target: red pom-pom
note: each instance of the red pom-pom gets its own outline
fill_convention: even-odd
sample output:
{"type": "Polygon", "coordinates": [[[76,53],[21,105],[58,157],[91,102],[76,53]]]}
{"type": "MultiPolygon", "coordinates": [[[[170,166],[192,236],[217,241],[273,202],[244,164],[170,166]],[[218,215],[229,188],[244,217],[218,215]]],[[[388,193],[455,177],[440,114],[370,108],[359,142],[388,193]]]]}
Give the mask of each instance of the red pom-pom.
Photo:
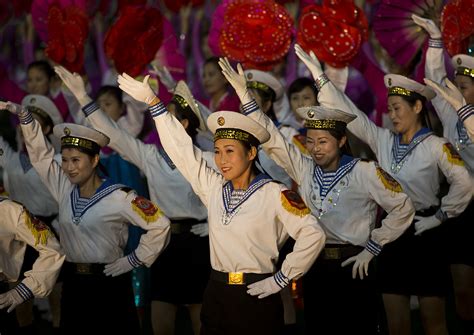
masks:
{"type": "Polygon", "coordinates": [[[117,70],[120,74],[124,72],[132,76],[136,76],[142,73],[145,69],[146,65],[152,61],[156,53],[160,47],[163,39],[163,26],[161,13],[158,9],[149,7],[139,6],[126,6],[121,12],[120,16],[107,33],[104,42],[104,49],[107,56],[112,59],[117,70]]]}
{"type": "Polygon", "coordinates": [[[462,53],[466,54],[469,44],[469,40],[472,35],[474,35],[474,8],[472,4],[472,0],[456,0],[448,3],[444,8],[442,12],[441,22],[442,38],[445,45],[446,49],[451,56],[462,53]]]}
{"type": "Polygon", "coordinates": [[[217,29],[220,29],[218,45],[221,53],[231,59],[242,63],[244,67],[265,70],[269,70],[283,59],[287,53],[290,47],[293,30],[293,21],[286,9],[272,0],[261,1],[255,0],[236,0],[225,4],[223,24],[217,29]]]}
{"type": "Polygon", "coordinates": [[[343,67],[348,65],[357,54],[363,41],[367,39],[368,31],[368,23],[363,11],[354,5],[353,1],[349,0],[332,0],[328,1],[323,1],[323,5],[310,5],[304,8],[301,15],[299,23],[299,29],[297,35],[297,40],[304,50],[308,51],[312,50],[318,58],[334,67],[343,67]]]}

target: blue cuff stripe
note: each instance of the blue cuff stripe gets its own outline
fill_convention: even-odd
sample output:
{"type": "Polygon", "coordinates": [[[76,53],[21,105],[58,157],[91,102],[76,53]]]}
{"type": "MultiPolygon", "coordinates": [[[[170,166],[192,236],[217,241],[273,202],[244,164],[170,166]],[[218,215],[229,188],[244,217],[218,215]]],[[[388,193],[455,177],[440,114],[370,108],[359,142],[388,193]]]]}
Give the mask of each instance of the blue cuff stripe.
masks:
{"type": "Polygon", "coordinates": [[[373,240],[369,240],[366,246],[367,251],[368,251],[373,254],[373,255],[378,256],[382,250],[382,246],[380,245],[374,241],[373,240]]]}
{"type": "Polygon", "coordinates": [[[431,39],[430,37],[429,42],[429,47],[436,48],[442,48],[444,47],[442,39],[431,39]]]}
{"type": "Polygon", "coordinates": [[[469,117],[473,115],[474,115],[474,104],[468,104],[464,106],[457,111],[458,115],[462,122],[463,121],[464,121],[469,117]]]}
{"type": "Polygon", "coordinates": [[[135,251],[132,252],[132,253],[127,256],[129,257],[127,257],[130,264],[135,268],[139,267],[143,264],[141,262],[136,255],[135,251]]]}
{"type": "Polygon", "coordinates": [[[27,111],[26,112],[20,113],[18,116],[20,120],[21,124],[25,124],[24,125],[31,123],[33,120],[33,118],[31,112],[27,111]]]}
{"type": "Polygon", "coordinates": [[[163,114],[168,111],[162,101],[157,104],[149,107],[149,111],[150,111],[152,117],[154,118],[162,114],[163,114]]]}
{"type": "Polygon", "coordinates": [[[23,299],[25,301],[26,301],[34,297],[33,293],[31,291],[25,284],[21,283],[15,287],[15,289],[20,295],[23,299]]]}
{"type": "Polygon", "coordinates": [[[243,113],[244,115],[248,115],[258,110],[259,108],[255,100],[253,100],[247,103],[242,106],[243,113]]]}
{"type": "Polygon", "coordinates": [[[275,281],[282,289],[288,285],[289,283],[289,279],[279,270],[274,276],[275,281]]]}
{"type": "Polygon", "coordinates": [[[93,101],[82,107],[82,110],[86,116],[86,117],[90,115],[94,112],[100,108],[96,102],[94,101],[93,101]]]}
{"type": "Polygon", "coordinates": [[[439,210],[435,213],[435,217],[442,222],[445,222],[448,218],[447,214],[443,211],[441,209],[437,209],[439,210]]]}

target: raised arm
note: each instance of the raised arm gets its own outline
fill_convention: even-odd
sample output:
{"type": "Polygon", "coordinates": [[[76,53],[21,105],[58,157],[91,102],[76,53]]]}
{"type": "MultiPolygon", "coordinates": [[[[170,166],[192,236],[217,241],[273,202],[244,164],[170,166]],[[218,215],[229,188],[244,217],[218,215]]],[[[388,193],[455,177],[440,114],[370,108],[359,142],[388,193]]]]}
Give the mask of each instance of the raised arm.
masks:
{"type": "Polygon", "coordinates": [[[163,147],[175,165],[192,186],[195,192],[206,206],[208,205],[208,197],[211,187],[217,183],[222,183],[223,177],[212,169],[208,167],[201,150],[193,145],[192,139],[189,136],[180,122],[170,113],[169,113],[164,105],[154,93],[148,83],[149,76],[146,76],[142,82],[137,81],[125,73],[123,75],[119,75],[118,82],[121,89],[137,100],[147,103],[150,107],[150,111],[155,123],[163,147]]]}
{"type": "Polygon", "coordinates": [[[374,153],[378,154],[378,147],[381,139],[386,136],[390,136],[390,131],[387,129],[379,128],[369,119],[365,113],[358,109],[350,99],[344,93],[340,91],[330,82],[328,78],[323,72],[319,61],[312,51],[309,55],[298,45],[295,45],[295,51],[297,55],[308,68],[312,74],[316,85],[319,91],[318,96],[318,100],[321,105],[327,107],[334,109],[338,109],[355,115],[358,117],[348,125],[348,130],[363,141],[368,144],[374,153]]]}
{"type": "Polygon", "coordinates": [[[61,167],[54,158],[55,152],[52,146],[43,134],[40,124],[34,119],[29,111],[22,106],[9,102],[0,102],[0,109],[6,109],[13,113],[18,115],[20,119],[21,127],[31,163],[33,165],[41,179],[51,193],[54,199],[59,202],[62,187],[68,187],[70,183],[67,177],[62,170],[61,167]]]}
{"type": "Polygon", "coordinates": [[[312,166],[312,161],[301,153],[299,149],[292,144],[288,143],[270,118],[265,115],[259,108],[247,89],[245,76],[242,68],[240,64],[237,65],[237,73],[232,67],[226,58],[221,58],[219,62],[223,74],[235,90],[241,101],[244,114],[250,117],[266,128],[271,135],[270,140],[262,145],[263,150],[280,166],[283,167],[290,177],[299,185],[303,182],[304,177],[312,166]]]}

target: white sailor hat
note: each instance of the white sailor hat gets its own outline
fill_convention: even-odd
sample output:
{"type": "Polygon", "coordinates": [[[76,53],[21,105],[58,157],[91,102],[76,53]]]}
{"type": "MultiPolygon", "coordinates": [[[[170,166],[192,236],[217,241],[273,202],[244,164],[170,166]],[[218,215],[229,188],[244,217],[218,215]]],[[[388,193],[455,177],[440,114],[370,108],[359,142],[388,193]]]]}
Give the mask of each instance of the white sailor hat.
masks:
{"type": "Polygon", "coordinates": [[[456,69],[455,74],[457,75],[461,75],[468,76],[472,78],[474,78],[474,57],[467,55],[463,54],[459,54],[452,57],[452,63],[453,65],[456,69]]]}
{"type": "Polygon", "coordinates": [[[236,112],[226,111],[219,111],[213,113],[208,117],[207,122],[208,127],[214,135],[214,141],[221,139],[233,139],[247,142],[253,145],[257,146],[266,142],[270,139],[270,135],[268,131],[258,123],[249,117],[236,112]]]}
{"type": "Polygon", "coordinates": [[[429,100],[433,99],[437,94],[429,87],[421,84],[404,76],[395,74],[388,74],[384,76],[385,85],[388,89],[388,95],[411,96],[417,94],[422,96],[429,100]]]}
{"type": "Polygon", "coordinates": [[[191,92],[186,83],[182,80],[179,80],[174,90],[174,94],[172,100],[172,102],[179,104],[183,108],[189,107],[198,119],[199,123],[199,130],[206,131],[206,126],[204,121],[202,117],[200,109],[191,92]]]}
{"type": "Polygon", "coordinates": [[[30,94],[24,97],[20,105],[27,107],[32,113],[36,113],[44,118],[49,117],[52,121],[54,126],[55,125],[62,123],[63,119],[58,109],[51,99],[43,95],[30,94]]]}
{"type": "Polygon", "coordinates": [[[55,136],[61,139],[61,148],[68,147],[75,147],[84,149],[94,154],[99,152],[100,148],[107,146],[109,142],[110,138],[98,131],[94,129],[84,126],[71,123],[63,123],[57,125],[53,128],[53,132],[55,136]]]}
{"type": "Polygon", "coordinates": [[[337,130],[344,131],[347,124],[354,120],[358,116],[351,114],[347,113],[340,110],[328,108],[321,106],[311,106],[307,107],[302,107],[295,109],[298,116],[305,120],[304,124],[306,128],[311,129],[333,130],[337,130]]]}
{"type": "Polygon", "coordinates": [[[244,71],[245,77],[247,81],[247,87],[262,90],[266,92],[271,92],[275,95],[275,100],[279,100],[283,96],[284,90],[283,86],[277,78],[273,75],[267,72],[262,71],[253,69],[244,71]]]}

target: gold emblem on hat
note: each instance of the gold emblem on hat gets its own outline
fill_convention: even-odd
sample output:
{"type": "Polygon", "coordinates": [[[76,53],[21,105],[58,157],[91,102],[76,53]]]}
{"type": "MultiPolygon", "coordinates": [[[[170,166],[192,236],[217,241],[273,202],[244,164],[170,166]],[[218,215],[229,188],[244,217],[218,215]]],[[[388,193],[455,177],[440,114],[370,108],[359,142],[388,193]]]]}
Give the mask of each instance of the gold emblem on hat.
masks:
{"type": "Polygon", "coordinates": [[[388,85],[391,86],[392,84],[392,79],[390,78],[388,78],[388,85]]]}
{"type": "Polygon", "coordinates": [[[65,127],[63,131],[66,136],[69,136],[71,134],[71,130],[67,127],[65,127]]]}
{"type": "Polygon", "coordinates": [[[31,98],[30,101],[31,105],[32,104],[36,103],[36,98],[31,98]]]}
{"type": "Polygon", "coordinates": [[[462,59],[461,58],[457,58],[457,61],[456,61],[458,65],[461,65],[462,63],[462,59]]]}
{"type": "Polygon", "coordinates": [[[219,126],[223,126],[225,123],[225,121],[224,116],[223,118],[222,116],[218,118],[217,121],[217,122],[219,126]]]}
{"type": "Polygon", "coordinates": [[[253,74],[252,73],[248,73],[247,75],[247,79],[250,80],[253,78],[253,74]]]}
{"type": "Polygon", "coordinates": [[[307,113],[307,115],[309,118],[313,118],[315,116],[315,112],[313,110],[309,110],[307,113]]]}

